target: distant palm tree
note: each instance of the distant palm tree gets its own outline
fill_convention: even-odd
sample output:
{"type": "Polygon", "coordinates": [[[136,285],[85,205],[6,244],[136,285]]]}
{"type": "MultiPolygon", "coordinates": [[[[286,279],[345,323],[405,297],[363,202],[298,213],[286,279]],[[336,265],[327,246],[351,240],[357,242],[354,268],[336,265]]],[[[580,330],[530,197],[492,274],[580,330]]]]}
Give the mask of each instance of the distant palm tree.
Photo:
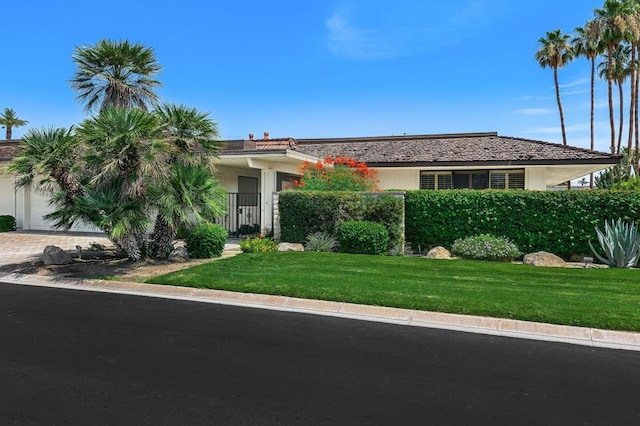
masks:
{"type": "Polygon", "coordinates": [[[11,141],[12,137],[12,127],[20,127],[28,124],[28,121],[19,118],[14,110],[10,108],[5,108],[0,116],[0,124],[4,128],[6,128],[6,139],[11,141]]]}
{"type": "Polygon", "coordinates": [[[615,127],[613,100],[613,87],[614,53],[623,40],[623,32],[625,31],[627,23],[625,19],[628,9],[628,2],[621,2],[618,0],[605,0],[603,8],[594,10],[595,20],[600,28],[600,32],[602,43],[606,46],[608,67],[608,72],[607,76],[608,88],[609,109],[611,133],[611,143],[610,148],[611,152],[615,152],[616,148],[615,127]]]}
{"type": "MultiPolygon", "coordinates": [[[[602,47],[600,41],[599,27],[596,21],[588,21],[584,26],[575,28],[575,34],[572,43],[575,56],[582,56],[586,58],[590,61],[590,115],[590,149],[595,150],[595,78],[596,58],[602,51],[602,47]]],[[[593,189],[594,177],[592,172],[589,179],[590,187],[593,189]]]]}
{"type": "Polygon", "coordinates": [[[554,80],[556,92],[556,97],[560,116],[563,144],[567,145],[566,135],[563,110],[560,95],[560,89],[558,79],[558,69],[561,68],[573,59],[573,50],[569,42],[570,38],[569,34],[564,34],[559,30],[547,32],[545,37],[539,39],[539,48],[535,56],[535,58],[542,68],[552,67],[554,74],[554,80]]]}
{"type": "Polygon", "coordinates": [[[154,91],[161,83],[153,78],[161,69],[152,49],[146,47],[141,44],[124,41],[101,40],[92,46],[86,46],[76,47],[73,60],[78,67],[74,77],[70,82],[72,88],[78,92],[77,99],[85,104],[85,109],[88,112],[97,110],[102,111],[110,107],[147,109],[158,102],[158,96],[154,91]]]}
{"type": "Polygon", "coordinates": [[[623,87],[625,82],[630,75],[631,71],[630,58],[632,50],[631,46],[627,45],[619,45],[613,54],[613,62],[603,62],[598,65],[600,77],[605,79],[610,75],[618,88],[619,96],[619,128],[617,144],[615,153],[619,154],[621,149],[622,135],[624,120],[624,92],[623,87]],[[613,66],[613,69],[609,69],[609,66],[613,66]]]}

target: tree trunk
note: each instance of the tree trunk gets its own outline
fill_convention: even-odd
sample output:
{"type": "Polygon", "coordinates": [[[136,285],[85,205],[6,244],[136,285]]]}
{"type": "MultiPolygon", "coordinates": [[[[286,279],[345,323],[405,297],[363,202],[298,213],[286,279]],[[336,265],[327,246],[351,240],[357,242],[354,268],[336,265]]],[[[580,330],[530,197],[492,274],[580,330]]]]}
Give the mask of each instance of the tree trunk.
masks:
{"type": "Polygon", "coordinates": [[[566,134],[565,129],[563,109],[562,107],[560,95],[560,91],[558,79],[558,68],[554,66],[554,79],[556,91],[556,97],[559,110],[561,125],[562,137],[563,141],[563,145],[567,145],[566,134]]]}
{"type": "MultiPolygon", "coordinates": [[[[595,148],[595,55],[591,59],[591,99],[590,122],[590,149],[593,151],[595,148]]],[[[594,179],[593,172],[590,175],[590,189],[593,189],[594,179]]]]}
{"type": "Polygon", "coordinates": [[[611,153],[615,153],[616,144],[615,139],[615,125],[614,118],[613,95],[613,79],[612,75],[613,71],[613,51],[614,47],[613,44],[609,44],[608,49],[607,82],[608,80],[608,92],[609,112],[610,118],[611,138],[611,142],[610,149],[611,153]]]}
{"type": "Polygon", "coordinates": [[[634,127],[635,109],[636,83],[635,79],[636,69],[635,63],[636,59],[636,47],[633,43],[631,50],[631,59],[630,78],[631,84],[630,97],[631,95],[630,103],[629,126],[628,149],[630,153],[633,146],[633,137],[635,126],[634,127]]]}
{"type": "Polygon", "coordinates": [[[10,125],[6,125],[6,138],[7,140],[11,140],[12,136],[12,126],[10,125]]]}
{"type": "Polygon", "coordinates": [[[157,214],[152,237],[150,253],[152,257],[158,257],[156,258],[166,259],[174,249],[173,244],[175,237],[175,233],[169,223],[157,214]]]}
{"type": "Polygon", "coordinates": [[[142,255],[139,242],[139,236],[127,234],[117,240],[117,245],[121,247],[126,253],[129,258],[134,261],[138,262],[142,259],[142,255]]]}
{"type": "Polygon", "coordinates": [[[624,121],[624,107],[623,90],[623,86],[622,82],[616,82],[619,92],[619,124],[618,139],[616,149],[616,153],[620,155],[621,147],[622,137],[624,121]]]}

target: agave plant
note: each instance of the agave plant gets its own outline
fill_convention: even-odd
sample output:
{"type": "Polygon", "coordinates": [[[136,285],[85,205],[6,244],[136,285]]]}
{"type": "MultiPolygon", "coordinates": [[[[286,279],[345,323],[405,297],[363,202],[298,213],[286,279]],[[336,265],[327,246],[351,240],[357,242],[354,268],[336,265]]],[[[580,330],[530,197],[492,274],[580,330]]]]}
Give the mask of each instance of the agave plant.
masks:
{"type": "Polygon", "coordinates": [[[590,247],[597,258],[604,263],[612,267],[617,267],[628,268],[633,267],[637,264],[640,257],[640,236],[635,222],[628,223],[618,219],[617,221],[605,222],[605,228],[603,233],[598,227],[595,228],[598,239],[606,257],[600,256],[591,243],[589,242],[590,247]]]}

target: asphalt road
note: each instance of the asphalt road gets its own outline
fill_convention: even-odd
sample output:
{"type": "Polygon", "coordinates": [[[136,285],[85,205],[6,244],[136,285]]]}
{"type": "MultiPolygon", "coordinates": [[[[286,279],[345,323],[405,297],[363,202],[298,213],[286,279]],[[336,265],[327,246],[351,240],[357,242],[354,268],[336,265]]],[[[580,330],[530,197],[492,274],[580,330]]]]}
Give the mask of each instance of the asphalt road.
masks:
{"type": "Polygon", "coordinates": [[[455,332],[274,311],[122,295],[0,284],[0,425],[245,425],[382,424],[386,425],[477,424],[563,424],[640,424],[640,353],[455,332]]]}

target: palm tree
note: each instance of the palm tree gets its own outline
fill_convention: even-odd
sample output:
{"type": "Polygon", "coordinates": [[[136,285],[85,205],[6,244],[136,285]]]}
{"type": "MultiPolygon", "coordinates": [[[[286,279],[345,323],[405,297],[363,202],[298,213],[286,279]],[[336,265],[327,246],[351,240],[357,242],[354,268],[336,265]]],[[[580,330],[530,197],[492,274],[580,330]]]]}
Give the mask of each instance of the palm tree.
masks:
{"type": "Polygon", "coordinates": [[[626,28],[625,18],[628,10],[628,5],[617,0],[605,0],[603,9],[594,9],[595,19],[600,28],[601,40],[606,47],[607,57],[607,69],[609,70],[607,76],[608,88],[609,110],[611,133],[611,143],[610,147],[612,154],[616,148],[614,111],[613,104],[613,82],[614,78],[612,73],[614,69],[613,58],[615,52],[617,48],[623,40],[623,33],[626,28]]]}
{"type": "Polygon", "coordinates": [[[630,56],[633,49],[628,45],[619,45],[613,55],[613,62],[602,62],[598,67],[601,78],[605,79],[610,75],[618,88],[619,96],[619,128],[617,145],[615,151],[615,153],[619,154],[621,149],[622,135],[624,120],[624,92],[623,87],[624,83],[629,76],[631,71],[630,56]],[[609,69],[610,64],[612,64],[613,70],[609,69]]]}
{"type": "Polygon", "coordinates": [[[77,154],[78,140],[73,136],[72,129],[58,128],[49,128],[47,129],[31,129],[25,135],[18,154],[12,161],[8,168],[10,172],[17,175],[16,186],[21,187],[32,185],[37,177],[45,177],[37,182],[39,188],[51,194],[55,189],[54,182],[63,191],[68,202],[73,203],[75,199],[84,194],[84,190],[77,173],[77,154]]]}
{"type": "Polygon", "coordinates": [[[149,190],[149,202],[158,212],[153,232],[150,251],[153,257],[167,258],[173,249],[173,243],[180,227],[192,225],[201,221],[212,221],[226,212],[226,192],[219,184],[207,166],[190,166],[179,163],[174,163],[171,168],[169,178],[157,181],[149,190]]]}
{"type": "Polygon", "coordinates": [[[91,222],[98,226],[120,247],[125,250],[130,258],[138,262],[143,256],[144,234],[149,223],[147,190],[151,182],[167,176],[168,163],[167,144],[162,138],[163,125],[154,114],[137,109],[107,108],[96,117],[85,120],[77,130],[76,134],[84,149],[83,155],[87,172],[92,177],[86,184],[92,189],[82,205],[88,210],[81,213],[91,222]]]}
{"type": "Polygon", "coordinates": [[[535,58],[542,68],[551,67],[554,73],[554,80],[556,92],[556,97],[560,116],[563,144],[567,145],[564,117],[560,95],[560,91],[558,79],[558,69],[561,68],[573,59],[573,51],[569,42],[570,36],[562,33],[560,29],[546,33],[546,38],[539,38],[539,48],[535,56],[535,58]]]}
{"type": "Polygon", "coordinates": [[[110,107],[147,109],[158,102],[158,96],[154,91],[161,83],[153,77],[161,70],[152,48],[146,48],[142,44],[125,41],[100,40],[94,46],[81,46],[75,48],[73,59],[77,66],[77,70],[74,77],[70,82],[72,88],[78,92],[77,99],[84,104],[87,112],[98,110],[103,111],[110,107]]]}
{"type": "Polygon", "coordinates": [[[172,165],[169,174],[169,178],[156,184],[156,190],[151,198],[151,204],[158,210],[152,237],[151,256],[166,258],[173,248],[173,242],[179,227],[191,222],[190,218],[198,218],[203,217],[210,220],[223,214],[225,202],[224,191],[219,188],[213,176],[214,169],[212,160],[218,156],[221,144],[217,139],[219,135],[217,124],[209,118],[207,113],[203,113],[194,108],[189,108],[183,105],[162,104],[154,112],[161,122],[165,124],[163,132],[164,137],[171,147],[169,161],[172,165]]]}
{"type": "MultiPolygon", "coordinates": [[[[595,77],[596,59],[602,50],[599,37],[599,27],[596,21],[588,21],[584,26],[575,28],[575,35],[572,41],[575,56],[583,56],[590,61],[590,149],[595,150],[595,77]]],[[[593,188],[593,173],[591,173],[589,181],[590,183],[590,188],[593,188]]]]}
{"type": "Polygon", "coordinates": [[[6,129],[6,135],[5,140],[12,140],[12,127],[20,127],[28,124],[28,121],[19,118],[14,110],[10,108],[5,108],[0,116],[0,125],[6,129]]]}

